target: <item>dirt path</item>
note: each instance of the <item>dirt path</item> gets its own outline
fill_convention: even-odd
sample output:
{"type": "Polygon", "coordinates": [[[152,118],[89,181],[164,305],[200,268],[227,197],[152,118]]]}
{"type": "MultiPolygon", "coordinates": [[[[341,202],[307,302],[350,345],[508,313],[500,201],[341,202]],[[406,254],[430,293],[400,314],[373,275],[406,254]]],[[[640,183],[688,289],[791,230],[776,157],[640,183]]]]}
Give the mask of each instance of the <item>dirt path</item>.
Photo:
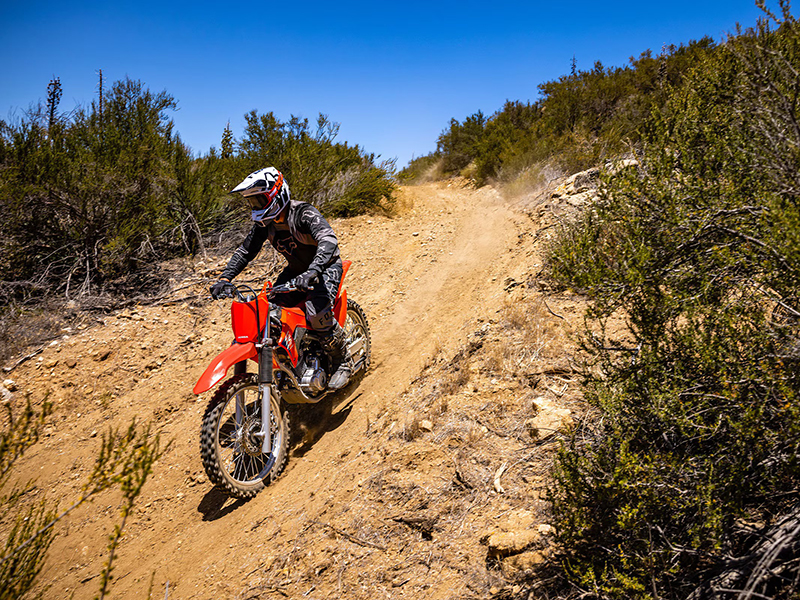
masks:
{"type": "MultiPolygon", "coordinates": [[[[373,335],[373,368],[360,385],[337,400],[332,412],[308,432],[305,443],[295,450],[284,475],[250,502],[234,502],[208,486],[198,453],[199,424],[208,397],[194,398],[190,389],[211,358],[229,343],[228,308],[224,303],[185,303],[123,311],[83,331],[71,332],[12,374],[21,397],[28,392],[35,401],[48,394],[56,408],[43,440],[28,452],[23,467],[40,485],[34,497],[60,498],[63,507],[74,500],[92,464],[99,437],[109,426],[126,427],[132,418],[150,421],[172,446],[157,465],[130,521],[117,559],[112,597],[133,598],[177,598],[291,597],[295,598],[466,597],[512,581],[507,570],[488,567],[480,532],[514,519],[529,529],[542,504],[541,463],[531,462],[531,439],[520,433],[544,371],[536,360],[549,364],[563,354],[563,335],[552,329],[559,320],[539,312],[520,314],[520,320],[540,319],[542,330],[538,339],[518,342],[526,348],[540,344],[543,351],[509,368],[500,350],[494,350],[494,367],[471,356],[477,347],[504,344],[499,313],[516,300],[522,302],[520,282],[533,281],[539,267],[530,218],[513,210],[492,190],[442,183],[402,189],[397,216],[362,217],[334,222],[344,256],[354,262],[347,280],[348,293],[367,311],[373,335]],[[515,492],[492,490],[500,458],[509,464],[515,492]],[[513,413],[518,421],[505,433],[496,431],[513,413]],[[430,527],[408,518],[408,514],[428,516],[430,527]],[[545,344],[559,344],[548,354],[545,344]]],[[[110,528],[118,517],[119,497],[107,492],[65,519],[40,579],[45,598],[90,598],[96,596],[110,528]]],[[[575,300],[555,298],[558,311],[577,313],[575,300]]],[[[556,399],[567,403],[574,387],[568,378],[556,399]]],[[[256,277],[265,266],[257,261],[240,278],[256,277]]],[[[212,277],[222,262],[196,265],[212,277]]]]}

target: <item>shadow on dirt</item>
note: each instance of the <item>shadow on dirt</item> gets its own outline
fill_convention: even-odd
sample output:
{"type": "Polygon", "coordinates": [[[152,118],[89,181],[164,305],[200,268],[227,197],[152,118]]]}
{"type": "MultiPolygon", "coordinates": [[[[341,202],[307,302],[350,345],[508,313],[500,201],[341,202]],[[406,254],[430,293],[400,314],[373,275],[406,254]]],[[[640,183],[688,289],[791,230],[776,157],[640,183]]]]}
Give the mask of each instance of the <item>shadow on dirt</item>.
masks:
{"type": "Polygon", "coordinates": [[[336,399],[316,405],[298,405],[293,408],[294,435],[292,456],[302,457],[321,439],[324,434],[334,431],[346,421],[352,410],[354,401],[362,394],[360,392],[340,400],[336,399]],[[336,409],[334,413],[334,404],[336,409]]]}
{"type": "Polygon", "coordinates": [[[234,500],[218,489],[214,487],[205,494],[198,506],[198,510],[202,515],[202,521],[214,521],[231,513],[244,505],[248,501],[244,500],[234,500]]]}
{"type": "MultiPolygon", "coordinates": [[[[292,455],[299,457],[304,456],[325,433],[335,431],[346,421],[352,410],[354,402],[363,394],[353,389],[350,393],[346,391],[330,400],[315,404],[290,406],[292,429],[292,455]]],[[[245,504],[247,500],[234,500],[215,487],[205,494],[198,506],[198,512],[202,514],[202,521],[214,521],[230,514],[245,504]]]]}

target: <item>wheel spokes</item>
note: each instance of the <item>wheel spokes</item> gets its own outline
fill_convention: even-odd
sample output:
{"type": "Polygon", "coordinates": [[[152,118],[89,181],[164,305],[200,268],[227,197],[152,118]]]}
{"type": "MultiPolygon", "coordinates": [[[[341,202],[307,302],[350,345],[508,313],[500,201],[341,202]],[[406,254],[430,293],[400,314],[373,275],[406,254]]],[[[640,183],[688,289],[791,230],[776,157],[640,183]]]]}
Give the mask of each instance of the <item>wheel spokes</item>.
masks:
{"type": "Polygon", "coordinates": [[[273,436],[273,451],[267,455],[260,452],[260,441],[252,439],[252,433],[261,430],[261,404],[258,398],[258,391],[256,387],[247,387],[231,396],[223,409],[217,434],[220,465],[230,478],[240,483],[249,483],[264,478],[274,466],[276,451],[282,441],[275,412],[271,411],[270,426],[273,436]]]}
{"type": "Polygon", "coordinates": [[[347,327],[348,347],[352,358],[356,363],[366,352],[366,337],[364,328],[360,323],[351,317],[348,317],[347,322],[347,327]]]}

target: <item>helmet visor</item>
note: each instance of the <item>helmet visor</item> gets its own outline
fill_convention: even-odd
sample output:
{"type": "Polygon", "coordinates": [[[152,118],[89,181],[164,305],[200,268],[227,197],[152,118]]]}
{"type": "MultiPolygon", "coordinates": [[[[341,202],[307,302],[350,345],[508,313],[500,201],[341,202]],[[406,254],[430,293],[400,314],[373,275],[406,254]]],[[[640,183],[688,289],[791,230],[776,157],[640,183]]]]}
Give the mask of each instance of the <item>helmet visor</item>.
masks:
{"type": "Polygon", "coordinates": [[[261,193],[245,197],[253,210],[262,210],[268,207],[274,200],[274,196],[270,197],[267,193],[261,193]]]}

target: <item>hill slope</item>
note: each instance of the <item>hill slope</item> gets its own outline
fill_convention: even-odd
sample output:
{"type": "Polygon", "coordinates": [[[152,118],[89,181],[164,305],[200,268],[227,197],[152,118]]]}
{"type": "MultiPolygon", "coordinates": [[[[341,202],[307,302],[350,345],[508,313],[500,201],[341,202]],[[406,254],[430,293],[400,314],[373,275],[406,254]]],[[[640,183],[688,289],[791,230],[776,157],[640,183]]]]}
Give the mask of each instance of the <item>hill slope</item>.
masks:
{"type": "MultiPolygon", "coordinates": [[[[373,335],[373,367],[360,384],[337,397],[330,412],[319,409],[303,415],[306,438],[294,449],[284,476],[248,503],[232,501],[210,487],[205,477],[198,451],[199,425],[208,397],[195,398],[190,390],[208,363],[230,340],[227,303],[206,301],[206,289],[228,257],[195,265],[193,278],[178,282],[165,303],[117,312],[79,331],[72,331],[11,372],[18,400],[28,393],[38,402],[46,395],[56,404],[42,440],[25,455],[21,476],[37,478],[37,497],[59,498],[66,507],[76,498],[97,451],[99,434],[110,426],[125,427],[132,418],[149,421],[173,444],[159,462],[128,525],[114,575],[113,597],[145,598],[152,583],[152,597],[183,598],[259,597],[324,598],[459,598],[520,591],[517,578],[546,555],[548,527],[544,516],[546,471],[557,436],[552,435],[580,405],[569,357],[572,352],[566,333],[580,320],[581,300],[564,293],[544,297],[536,277],[540,270],[539,246],[559,206],[569,206],[566,195],[542,196],[534,204],[511,206],[489,187],[476,190],[450,182],[401,189],[398,215],[361,217],[333,222],[345,257],[354,261],[347,280],[348,292],[367,312],[373,335]]],[[[107,534],[117,517],[119,497],[109,492],[71,514],[61,526],[40,581],[46,598],[94,598],[106,553],[107,534]]],[[[239,279],[260,280],[269,261],[260,257],[239,279]]]]}

